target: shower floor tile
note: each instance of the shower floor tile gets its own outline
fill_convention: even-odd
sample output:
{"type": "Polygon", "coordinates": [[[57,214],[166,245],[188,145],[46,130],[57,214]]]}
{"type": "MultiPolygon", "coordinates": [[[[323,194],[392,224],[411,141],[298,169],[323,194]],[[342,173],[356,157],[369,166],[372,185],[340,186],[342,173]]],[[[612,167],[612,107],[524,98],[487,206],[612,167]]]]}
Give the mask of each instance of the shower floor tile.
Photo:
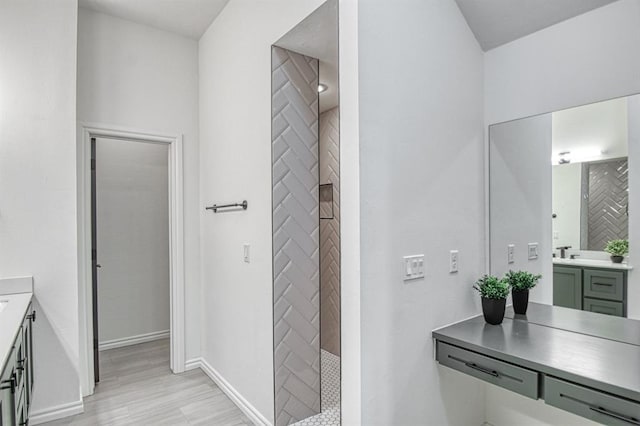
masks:
{"type": "Polygon", "coordinates": [[[341,422],[340,401],[340,357],[322,349],[321,354],[321,397],[322,411],[321,413],[293,424],[296,426],[340,426],[341,422]]]}

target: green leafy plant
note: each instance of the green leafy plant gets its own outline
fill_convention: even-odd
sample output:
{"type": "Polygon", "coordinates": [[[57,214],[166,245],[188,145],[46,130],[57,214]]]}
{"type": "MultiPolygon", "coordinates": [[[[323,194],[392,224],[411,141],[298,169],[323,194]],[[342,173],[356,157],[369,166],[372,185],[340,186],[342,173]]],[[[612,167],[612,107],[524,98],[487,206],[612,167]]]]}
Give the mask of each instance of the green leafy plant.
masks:
{"type": "Polygon", "coordinates": [[[625,256],[629,251],[629,244],[628,240],[624,239],[620,239],[614,240],[609,241],[604,249],[605,252],[609,253],[614,256],[625,256]]]}
{"type": "Polygon", "coordinates": [[[505,279],[500,279],[497,277],[489,275],[485,275],[474,284],[473,288],[479,292],[482,297],[490,299],[506,299],[509,293],[509,285],[505,279]]]}
{"type": "Polygon", "coordinates": [[[527,271],[514,271],[510,270],[506,275],[505,278],[511,288],[515,291],[519,291],[531,289],[537,285],[539,279],[542,278],[542,275],[535,275],[527,271]]]}

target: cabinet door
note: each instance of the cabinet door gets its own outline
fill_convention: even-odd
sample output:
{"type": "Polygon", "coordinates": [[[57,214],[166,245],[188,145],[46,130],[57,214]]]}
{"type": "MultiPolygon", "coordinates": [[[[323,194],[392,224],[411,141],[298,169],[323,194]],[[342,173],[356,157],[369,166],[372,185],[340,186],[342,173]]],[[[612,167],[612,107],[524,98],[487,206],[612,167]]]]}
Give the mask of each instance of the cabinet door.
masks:
{"type": "Polygon", "coordinates": [[[624,272],[620,271],[609,271],[594,269],[584,269],[584,296],[593,298],[610,300],[622,302],[624,297],[624,287],[625,279],[624,272]]]}
{"type": "Polygon", "coordinates": [[[605,300],[586,298],[584,300],[584,310],[587,311],[605,314],[615,316],[623,317],[624,313],[623,306],[623,302],[618,302],[605,300]]]}
{"type": "Polygon", "coordinates": [[[30,314],[25,317],[23,324],[23,348],[24,358],[22,363],[19,367],[23,368],[25,388],[25,410],[27,411],[31,404],[31,397],[33,382],[33,350],[32,345],[33,341],[32,334],[32,315],[30,314]]]}
{"type": "Polygon", "coordinates": [[[16,390],[14,372],[13,350],[9,355],[7,365],[0,375],[0,426],[13,426],[15,423],[15,392],[16,390]]]}
{"type": "Polygon", "coordinates": [[[553,305],[577,309],[582,309],[582,269],[560,266],[554,266],[553,271],[553,305]]]}

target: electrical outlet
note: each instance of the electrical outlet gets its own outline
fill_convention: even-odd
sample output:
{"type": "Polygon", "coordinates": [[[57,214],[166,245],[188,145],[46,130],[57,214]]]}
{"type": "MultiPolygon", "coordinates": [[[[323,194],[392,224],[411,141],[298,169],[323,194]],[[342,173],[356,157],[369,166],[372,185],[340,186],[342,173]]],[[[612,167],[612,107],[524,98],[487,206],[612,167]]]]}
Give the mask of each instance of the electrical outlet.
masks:
{"type": "Polygon", "coordinates": [[[450,267],[449,272],[452,273],[457,273],[458,271],[459,258],[459,254],[458,250],[451,250],[450,253],[450,267]]]}
{"type": "Polygon", "coordinates": [[[555,240],[559,239],[559,233],[558,231],[554,231],[553,234],[553,239],[555,240]]]}
{"type": "Polygon", "coordinates": [[[507,256],[507,260],[509,264],[515,263],[514,262],[515,260],[514,259],[515,245],[513,244],[509,244],[508,247],[507,256]]]}
{"type": "Polygon", "coordinates": [[[250,263],[250,244],[244,244],[243,247],[243,259],[245,263],[250,263]]]}
{"type": "Polygon", "coordinates": [[[417,255],[407,256],[403,257],[403,279],[404,281],[416,279],[424,277],[424,255],[417,255]]]}
{"type": "Polygon", "coordinates": [[[538,258],[538,243],[529,243],[528,246],[528,259],[530,260],[534,260],[538,258]]]}

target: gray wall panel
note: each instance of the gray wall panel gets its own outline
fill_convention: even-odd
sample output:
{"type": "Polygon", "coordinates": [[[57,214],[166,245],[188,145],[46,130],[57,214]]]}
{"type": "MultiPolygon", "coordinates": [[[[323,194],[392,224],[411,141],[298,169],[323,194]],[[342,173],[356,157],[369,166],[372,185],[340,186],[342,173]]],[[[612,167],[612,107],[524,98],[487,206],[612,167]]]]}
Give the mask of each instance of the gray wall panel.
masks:
{"type": "Polygon", "coordinates": [[[318,60],[275,47],[272,50],[272,133],[273,190],[274,324],[275,410],[276,426],[287,425],[319,413],[320,409],[320,324],[319,211],[318,188],[319,180],[318,157],[318,60]]]}
{"type": "Polygon", "coordinates": [[[321,348],[336,355],[340,356],[340,191],[339,168],[340,149],[339,132],[339,110],[337,107],[320,114],[320,180],[321,184],[333,183],[333,219],[321,219],[320,223],[321,307],[321,348]]]}

